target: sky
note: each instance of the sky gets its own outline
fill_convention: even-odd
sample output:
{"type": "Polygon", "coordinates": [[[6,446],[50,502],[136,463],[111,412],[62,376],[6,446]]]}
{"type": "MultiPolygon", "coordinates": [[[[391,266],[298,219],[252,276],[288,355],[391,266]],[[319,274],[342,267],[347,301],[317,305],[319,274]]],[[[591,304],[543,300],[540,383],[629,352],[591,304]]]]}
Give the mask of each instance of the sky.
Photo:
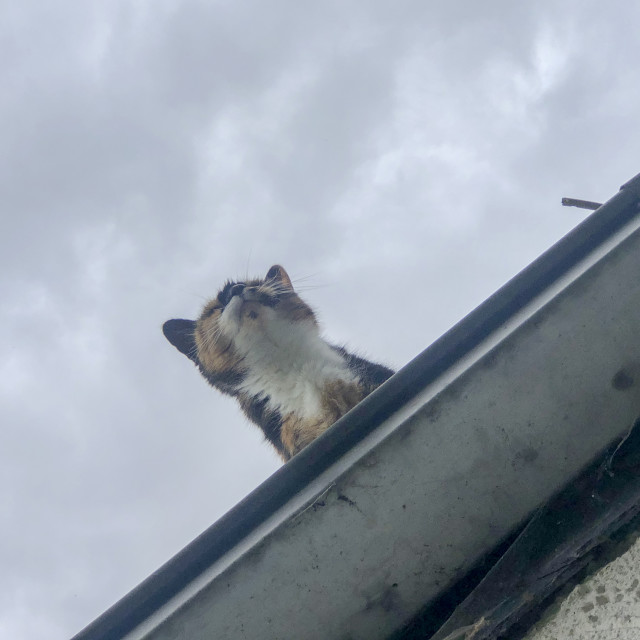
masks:
{"type": "Polygon", "coordinates": [[[619,0],[460,1],[370,0],[307,2],[296,0],[101,0],[0,2],[0,480],[0,638],[68,639],[176,553],[278,468],[281,461],[231,400],[208,386],[192,364],[164,339],[160,325],[171,317],[194,318],[227,278],[263,275],[274,262],[284,265],[301,296],[316,310],[327,339],[398,369],[405,364],[589,214],[559,205],[563,196],[604,201],[640,170],[640,5],[619,0]]]}

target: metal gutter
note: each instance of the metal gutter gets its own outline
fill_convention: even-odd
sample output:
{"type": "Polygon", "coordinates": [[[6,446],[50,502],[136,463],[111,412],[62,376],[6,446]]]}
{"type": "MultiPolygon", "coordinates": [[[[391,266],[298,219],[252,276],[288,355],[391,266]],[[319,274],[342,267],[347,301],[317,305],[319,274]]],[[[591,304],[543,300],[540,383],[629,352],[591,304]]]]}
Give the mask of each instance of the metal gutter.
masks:
{"type": "Polygon", "coordinates": [[[268,638],[385,637],[453,582],[614,439],[640,411],[638,394],[614,389],[612,375],[633,376],[640,353],[632,338],[640,333],[640,289],[636,283],[640,265],[640,174],[624,185],[613,198],[444,335],[140,585],[75,636],[74,640],[254,637],[268,638]],[[609,423],[594,429],[588,416],[606,408],[609,423]],[[415,550],[396,548],[403,541],[415,550]]]}

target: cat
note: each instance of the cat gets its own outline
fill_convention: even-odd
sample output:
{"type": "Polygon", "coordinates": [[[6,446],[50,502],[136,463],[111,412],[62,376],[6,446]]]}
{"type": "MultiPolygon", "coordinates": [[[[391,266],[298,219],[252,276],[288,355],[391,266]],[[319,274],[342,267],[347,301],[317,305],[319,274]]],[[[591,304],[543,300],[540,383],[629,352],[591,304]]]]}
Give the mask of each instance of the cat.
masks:
{"type": "Polygon", "coordinates": [[[170,343],[195,363],[206,380],[223,393],[236,398],[246,416],[261,428],[265,437],[275,448],[284,461],[289,460],[394,373],[391,369],[354,355],[342,347],[331,345],[322,338],[314,312],[297,294],[286,271],[278,264],[268,270],[265,278],[234,282],[227,281],[214,299],[206,304],[198,320],[172,319],[164,323],[163,332],[170,343]]]}

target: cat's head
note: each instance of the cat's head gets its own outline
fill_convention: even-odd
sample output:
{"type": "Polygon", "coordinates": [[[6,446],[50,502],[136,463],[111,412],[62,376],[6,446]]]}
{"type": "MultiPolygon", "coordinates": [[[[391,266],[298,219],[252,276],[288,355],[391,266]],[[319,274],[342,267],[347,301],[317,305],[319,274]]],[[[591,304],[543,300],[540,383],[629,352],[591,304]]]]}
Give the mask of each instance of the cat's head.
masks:
{"type": "Polygon", "coordinates": [[[164,335],[172,344],[196,363],[208,371],[225,371],[238,366],[246,354],[260,344],[270,343],[276,346],[284,345],[297,328],[304,327],[305,331],[317,331],[317,323],[313,311],[295,292],[290,279],[283,267],[274,264],[268,271],[265,278],[233,282],[228,280],[215,297],[206,304],[198,320],[172,319],[163,324],[164,335]]]}

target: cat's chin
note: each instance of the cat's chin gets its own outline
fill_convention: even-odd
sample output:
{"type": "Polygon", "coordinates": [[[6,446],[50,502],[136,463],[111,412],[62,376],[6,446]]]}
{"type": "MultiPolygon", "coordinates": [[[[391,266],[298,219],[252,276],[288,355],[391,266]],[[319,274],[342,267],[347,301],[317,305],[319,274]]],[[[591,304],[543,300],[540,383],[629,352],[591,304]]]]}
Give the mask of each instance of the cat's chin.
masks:
{"type": "Polygon", "coordinates": [[[218,322],[222,334],[229,339],[233,339],[239,332],[241,324],[242,301],[238,298],[233,298],[225,308],[218,322]]]}
{"type": "Polygon", "coordinates": [[[258,302],[250,300],[244,300],[239,297],[234,297],[227,306],[220,320],[220,325],[223,335],[230,339],[237,337],[240,333],[246,331],[251,332],[264,330],[264,323],[268,321],[266,317],[271,310],[258,302]]]}

